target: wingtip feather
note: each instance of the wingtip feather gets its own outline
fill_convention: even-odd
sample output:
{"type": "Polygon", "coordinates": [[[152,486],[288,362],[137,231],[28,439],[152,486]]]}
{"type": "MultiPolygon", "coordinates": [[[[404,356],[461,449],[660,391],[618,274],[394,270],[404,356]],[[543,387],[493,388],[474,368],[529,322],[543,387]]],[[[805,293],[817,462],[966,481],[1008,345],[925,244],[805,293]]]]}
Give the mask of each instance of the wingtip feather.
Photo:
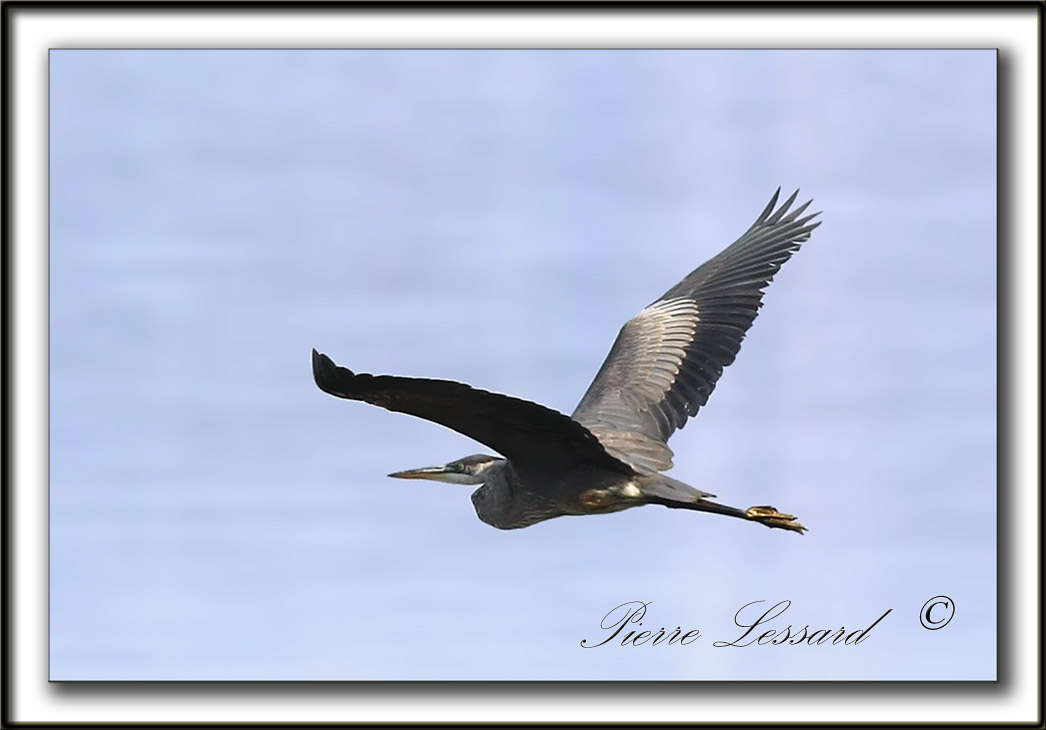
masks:
{"type": "Polygon", "coordinates": [[[312,353],[312,367],[315,384],[323,391],[333,395],[340,395],[336,384],[340,375],[355,376],[353,372],[335,364],[331,358],[313,348],[312,353]]]}

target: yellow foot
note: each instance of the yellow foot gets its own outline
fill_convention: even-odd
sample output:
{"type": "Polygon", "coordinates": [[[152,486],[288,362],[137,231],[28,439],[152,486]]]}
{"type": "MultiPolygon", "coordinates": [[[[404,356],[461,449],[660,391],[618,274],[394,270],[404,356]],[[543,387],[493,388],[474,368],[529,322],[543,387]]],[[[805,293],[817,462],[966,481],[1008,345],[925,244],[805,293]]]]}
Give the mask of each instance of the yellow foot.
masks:
{"type": "Polygon", "coordinates": [[[792,530],[802,534],[807,528],[797,522],[795,516],[782,513],[770,506],[755,506],[750,508],[746,512],[748,518],[759,522],[771,528],[779,528],[792,530]]]}

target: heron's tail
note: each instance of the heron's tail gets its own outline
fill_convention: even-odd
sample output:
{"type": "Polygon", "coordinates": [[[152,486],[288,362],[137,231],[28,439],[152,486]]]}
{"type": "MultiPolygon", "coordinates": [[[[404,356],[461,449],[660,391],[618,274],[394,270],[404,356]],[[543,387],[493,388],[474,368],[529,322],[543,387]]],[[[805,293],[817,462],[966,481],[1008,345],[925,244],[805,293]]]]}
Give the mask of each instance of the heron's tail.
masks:
{"type": "Polygon", "coordinates": [[[640,478],[638,482],[642,492],[654,502],[659,499],[683,503],[694,503],[716,495],[695,488],[685,483],[662,474],[657,474],[640,478]]]}

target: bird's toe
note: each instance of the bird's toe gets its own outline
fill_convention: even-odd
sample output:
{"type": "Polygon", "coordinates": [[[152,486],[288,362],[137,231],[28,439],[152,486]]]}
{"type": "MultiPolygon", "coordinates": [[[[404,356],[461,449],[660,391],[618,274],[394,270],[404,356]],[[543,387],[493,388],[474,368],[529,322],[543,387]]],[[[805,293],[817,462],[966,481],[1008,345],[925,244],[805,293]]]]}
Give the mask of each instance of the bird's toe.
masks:
{"type": "Polygon", "coordinates": [[[775,528],[788,529],[802,534],[808,529],[799,523],[794,515],[783,513],[771,506],[754,506],[745,511],[750,520],[751,519],[759,522],[771,528],[775,528]]]}

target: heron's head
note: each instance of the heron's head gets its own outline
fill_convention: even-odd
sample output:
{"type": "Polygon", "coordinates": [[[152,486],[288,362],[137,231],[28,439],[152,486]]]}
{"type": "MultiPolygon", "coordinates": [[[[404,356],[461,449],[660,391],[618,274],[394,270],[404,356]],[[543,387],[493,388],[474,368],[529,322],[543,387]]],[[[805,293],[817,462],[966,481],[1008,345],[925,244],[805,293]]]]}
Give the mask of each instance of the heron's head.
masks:
{"type": "Polygon", "coordinates": [[[486,471],[493,466],[505,462],[502,458],[486,455],[472,455],[449,463],[445,465],[419,468],[389,474],[390,477],[405,479],[425,479],[460,484],[475,485],[484,483],[486,471]]]}

